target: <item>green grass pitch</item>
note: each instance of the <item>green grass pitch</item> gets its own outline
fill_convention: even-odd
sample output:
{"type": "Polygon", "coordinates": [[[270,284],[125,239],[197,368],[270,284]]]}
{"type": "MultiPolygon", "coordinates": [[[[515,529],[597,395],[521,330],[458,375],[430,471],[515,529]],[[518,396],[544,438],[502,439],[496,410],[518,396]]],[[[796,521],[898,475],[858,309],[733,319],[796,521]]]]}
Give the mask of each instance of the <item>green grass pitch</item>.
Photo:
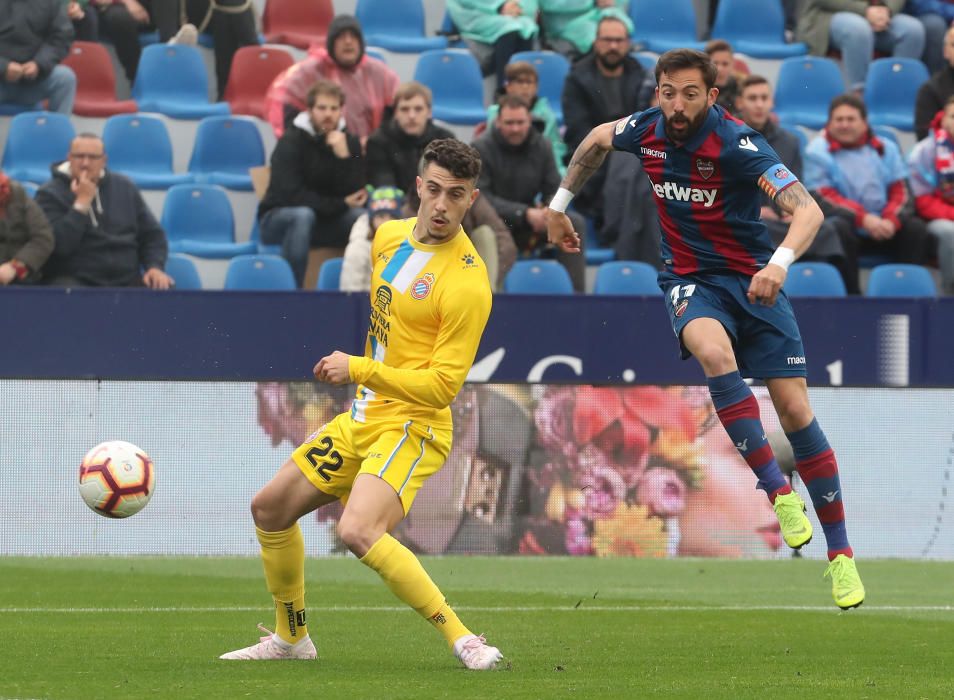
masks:
{"type": "Polygon", "coordinates": [[[369,570],[350,557],[307,560],[309,629],[319,648],[318,662],[224,662],[217,655],[257,641],[256,622],[272,625],[273,615],[258,559],[89,558],[32,559],[0,557],[0,698],[82,699],[87,698],[282,698],[349,698],[639,698],[651,695],[692,698],[954,698],[954,562],[863,561],[859,566],[869,595],[863,607],[843,614],[832,604],[823,562],[810,560],[760,561],[443,557],[423,561],[466,623],[504,651],[505,661],[497,672],[464,671],[429,625],[401,605],[369,570]]]}

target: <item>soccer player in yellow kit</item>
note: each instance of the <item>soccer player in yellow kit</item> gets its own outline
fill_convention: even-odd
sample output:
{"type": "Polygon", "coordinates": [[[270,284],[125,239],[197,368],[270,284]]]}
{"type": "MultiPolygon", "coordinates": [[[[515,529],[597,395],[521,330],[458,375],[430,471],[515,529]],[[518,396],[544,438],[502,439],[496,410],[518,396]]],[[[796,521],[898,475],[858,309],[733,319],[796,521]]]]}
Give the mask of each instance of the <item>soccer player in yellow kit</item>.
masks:
{"type": "Polygon", "coordinates": [[[475,188],[481,165],[478,151],[455,139],[440,139],[426,146],[416,184],[421,201],[417,218],[387,222],[377,232],[373,241],[370,327],[363,358],[335,351],[314,365],[315,379],[333,384],[359,383],[351,410],[336,417],[307,439],[253,499],[251,508],[261,549],[267,586],[276,603],[276,629],[251,646],[220,656],[232,660],[315,659],[318,653],[309,636],[305,617],[304,544],[298,518],[339,499],[346,505],[338,524],[338,535],[361,562],[377,572],[391,591],[439,630],[467,669],[491,670],[503,655],[464,626],[413,553],[389,534],[405,516],[424,481],[441,468],[452,446],[452,418],[449,406],[460,389],[473,362],[491,307],[491,291],[484,266],[460,223],[479,192],[475,188]]]}

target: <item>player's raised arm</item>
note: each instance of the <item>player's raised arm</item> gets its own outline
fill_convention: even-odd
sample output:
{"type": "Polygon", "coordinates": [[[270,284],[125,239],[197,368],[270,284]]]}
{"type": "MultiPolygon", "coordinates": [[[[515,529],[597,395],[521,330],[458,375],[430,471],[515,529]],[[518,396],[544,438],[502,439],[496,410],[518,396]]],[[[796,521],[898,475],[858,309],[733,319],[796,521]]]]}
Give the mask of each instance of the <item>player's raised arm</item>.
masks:
{"type": "Polygon", "coordinates": [[[548,238],[551,244],[560,246],[565,252],[580,252],[580,234],[574,231],[570,220],[565,213],[566,207],[587,181],[600,167],[609,152],[613,150],[613,138],[616,122],[608,122],[593,128],[575,151],[559,189],[551,201],[547,210],[547,220],[548,238]]]}

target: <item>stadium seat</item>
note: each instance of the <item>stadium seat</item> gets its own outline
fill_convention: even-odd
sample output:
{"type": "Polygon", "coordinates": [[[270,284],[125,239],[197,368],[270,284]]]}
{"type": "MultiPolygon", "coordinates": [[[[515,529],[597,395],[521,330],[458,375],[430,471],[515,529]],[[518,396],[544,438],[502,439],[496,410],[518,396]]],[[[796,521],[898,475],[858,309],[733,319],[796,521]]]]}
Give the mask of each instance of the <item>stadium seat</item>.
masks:
{"type": "Polygon", "coordinates": [[[735,51],[755,58],[772,59],[782,59],[807,54],[807,45],[801,42],[786,43],[784,35],[785,20],[781,3],[777,0],[720,0],[716,12],[711,34],[712,37],[722,39],[730,43],[735,51]]]}
{"type": "Polygon", "coordinates": [[[659,54],[674,48],[691,48],[702,50],[706,44],[697,40],[696,31],[696,14],[693,0],[635,0],[629,3],[629,14],[634,26],[633,39],[640,47],[659,54]]]}
{"type": "Polygon", "coordinates": [[[843,280],[837,269],[829,263],[821,262],[796,262],[791,265],[784,286],[784,290],[789,297],[841,297],[846,296],[846,288],[843,280]]]}
{"type": "Polygon", "coordinates": [[[654,73],[658,58],[657,54],[647,51],[640,51],[636,52],[631,52],[631,56],[640,62],[640,63],[646,71],[654,73]]]}
{"type": "Polygon", "coordinates": [[[572,283],[568,273],[561,264],[553,260],[518,260],[507,274],[504,281],[504,291],[508,293],[533,294],[549,294],[560,295],[573,293],[572,283]]]}
{"type": "Polygon", "coordinates": [[[449,12],[445,9],[440,28],[439,27],[438,34],[448,39],[448,48],[467,48],[466,42],[461,37],[460,32],[454,23],[449,12]]]}
{"type": "Polygon", "coordinates": [[[257,214],[253,219],[253,223],[249,238],[250,242],[254,243],[256,247],[256,252],[260,254],[281,255],[281,245],[271,245],[262,243],[260,239],[260,232],[257,214]]]}
{"type": "Polygon", "coordinates": [[[328,28],[335,14],[332,0],[267,0],[262,15],[262,25],[264,37],[267,43],[286,44],[306,50],[313,43],[324,44],[328,28]]]}
{"type": "Polygon", "coordinates": [[[0,103],[0,116],[12,116],[26,112],[37,111],[43,111],[44,107],[44,103],[37,103],[33,105],[13,103],[0,103]]]}
{"type": "Polygon", "coordinates": [[[285,259],[279,256],[250,254],[238,256],[230,260],[226,273],[224,289],[229,290],[295,290],[297,287],[291,267],[285,259]]]}
{"type": "Polygon", "coordinates": [[[867,75],[864,90],[864,101],[867,107],[869,123],[876,126],[890,126],[907,132],[914,131],[914,109],[916,97],[919,87],[930,78],[927,69],[920,60],[908,58],[880,58],[871,62],[867,75]]]}
{"type": "Polygon", "coordinates": [[[413,79],[428,86],[433,94],[433,118],[453,124],[475,125],[486,120],[486,108],[483,102],[483,80],[478,62],[474,56],[466,49],[427,50],[419,55],[413,79]]]}
{"type": "Polygon", "coordinates": [[[234,218],[230,202],[224,189],[216,185],[201,184],[197,185],[175,185],[168,190],[163,206],[161,224],[167,235],[170,251],[192,255],[203,258],[223,259],[256,252],[255,242],[236,243],[234,232],[234,218]]]}
{"type": "Polygon", "coordinates": [[[111,57],[105,46],[97,42],[74,41],[63,63],[74,71],[77,81],[77,87],[73,113],[80,116],[95,117],[107,117],[117,114],[136,113],[139,105],[133,100],[118,100],[116,96],[116,78],[114,65],[111,57]]]}
{"type": "Polygon", "coordinates": [[[805,153],[809,140],[805,130],[796,124],[784,122],[779,121],[778,127],[790,132],[795,135],[799,142],[799,149],[804,162],[805,157],[805,153]]]}
{"type": "Polygon", "coordinates": [[[29,197],[33,198],[36,194],[39,187],[37,183],[26,181],[18,182],[23,188],[29,197]]]}
{"type": "Polygon", "coordinates": [[[198,125],[189,166],[189,170],[196,182],[216,184],[235,190],[253,191],[252,182],[248,168],[265,165],[265,153],[261,135],[255,123],[248,117],[214,116],[204,118],[198,125]]]}
{"type": "Polygon", "coordinates": [[[192,260],[183,255],[172,253],[168,257],[165,268],[165,272],[172,277],[175,283],[175,288],[179,290],[198,290],[202,289],[201,280],[196,267],[192,260]]]}
{"type": "Polygon", "coordinates": [[[893,263],[879,265],[871,269],[865,296],[874,297],[937,297],[937,289],[933,278],[927,269],[919,265],[893,263]]]}
{"type": "Polygon", "coordinates": [[[425,33],[425,20],[423,0],[357,0],[355,14],[362,28],[366,44],[381,47],[387,50],[402,53],[416,53],[427,50],[447,48],[447,39],[443,36],[428,37],[425,33]]]}
{"type": "Polygon", "coordinates": [[[146,112],[158,112],[177,119],[200,119],[207,116],[230,114],[230,108],[227,102],[210,103],[207,71],[199,50],[192,46],[180,44],[154,44],[143,49],[137,73],[132,89],[132,96],[138,102],[140,110],[146,112]]]}
{"type": "Polygon", "coordinates": [[[510,58],[509,62],[524,61],[531,63],[537,71],[539,77],[538,90],[539,95],[546,98],[557,119],[558,123],[563,124],[563,115],[561,102],[563,86],[567,75],[570,69],[570,62],[561,54],[551,51],[525,51],[513,54],[510,58]]]}
{"type": "Polygon", "coordinates": [[[841,71],[837,63],[829,58],[810,56],[787,58],[780,65],[774,95],[775,111],[781,122],[800,125],[813,129],[822,129],[827,122],[829,105],[833,98],[846,92],[846,88],[841,71]]]}
{"type": "Polygon", "coordinates": [[[898,148],[900,153],[904,156],[904,151],[899,140],[898,136],[891,127],[880,125],[872,125],[871,128],[874,133],[880,140],[893,142],[898,148]]]}
{"type": "Polygon", "coordinates": [[[377,48],[372,46],[365,47],[365,54],[370,57],[374,58],[386,64],[387,60],[385,55],[381,50],[377,48]]]}
{"type": "Polygon", "coordinates": [[[115,115],[106,120],[103,130],[103,139],[110,169],[130,177],[141,189],[166,189],[174,185],[193,182],[192,174],[173,173],[173,149],[165,123],[159,117],[143,114],[129,115],[115,115]]]}
{"type": "Polygon", "coordinates": [[[594,293],[605,295],[634,295],[661,296],[662,292],[657,282],[658,271],[651,265],[645,262],[637,261],[610,261],[602,264],[597,268],[594,286],[594,293]]]}
{"type": "Polygon", "coordinates": [[[271,47],[245,46],[238,49],[234,55],[223,99],[230,104],[231,113],[249,115],[264,119],[264,100],[266,92],[276,76],[295,63],[293,57],[284,49],[271,47]]]}
{"type": "Polygon", "coordinates": [[[75,131],[68,115],[43,111],[19,113],[10,120],[2,161],[2,168],[8,176],[15,180],[42,183],[50,179],[52,164],[66,160],[75,131]]]}
{"type": "Polygon", "coordinates": [[[317,290],[336,291],[340,289],[340,279],[343,262],[343,257],[336,257],[325,260],[321,266],[319,271],[316,288],[317,290]]]}

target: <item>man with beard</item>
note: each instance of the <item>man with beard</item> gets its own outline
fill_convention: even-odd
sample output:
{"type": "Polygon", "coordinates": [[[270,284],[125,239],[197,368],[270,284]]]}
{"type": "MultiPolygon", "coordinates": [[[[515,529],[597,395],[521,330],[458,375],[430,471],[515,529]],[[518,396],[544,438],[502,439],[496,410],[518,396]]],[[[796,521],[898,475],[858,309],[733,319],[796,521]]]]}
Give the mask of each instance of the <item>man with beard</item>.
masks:
{"type": "Polygon", "coordinates": [[[594,128],[580,145],[548,210],[548,239],[568,251],[579,251],[579,237],[565,211],[573,196],[613,149],[631,152],[641,159],[651,184],[663,233],[662,256],[665,267],[658,278],[684,359],[693,355],[703,368],[714,407],[723,426],[772,503],[786,543],[796,550],[809,542],[813,532],[802,501],[782,475],[762,424],[758,404],[742,375],[764,380],[825,534],[834,602],[843,609],[859,606],[866,596],[847,536],[836,458],[810,407],[807,391],[805,355],[794,313],[782,287],[790,264],[809,247],[824,217],[818,205],[760,134],[727,114],[717,103],[716,68],[705,53],[689,49],[676,49],[661,55],[655,70],[659,106],[594,128]],[[765,191],[792,220],[782,245],[775,249],[760,216],[760,191],[765,191]]]}

